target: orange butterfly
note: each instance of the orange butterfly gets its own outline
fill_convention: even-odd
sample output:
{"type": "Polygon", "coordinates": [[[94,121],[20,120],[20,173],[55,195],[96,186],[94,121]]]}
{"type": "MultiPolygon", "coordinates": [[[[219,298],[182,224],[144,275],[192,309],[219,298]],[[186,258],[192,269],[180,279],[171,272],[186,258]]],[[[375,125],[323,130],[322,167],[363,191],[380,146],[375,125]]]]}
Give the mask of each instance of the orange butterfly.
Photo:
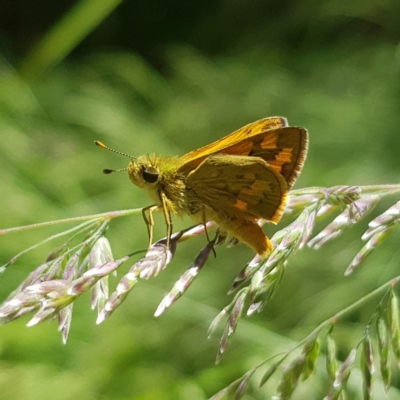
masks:
{"type": "MultiPolygon", "coordinates": [[[[217,223],[221,231],[230,235],[247,245],[262,256],[266,256],[272,251],[272,245],[260,226],[265,221],[276,223],[280,220],[287,200],[287,194],[301,171],[307,154],[308,137],[306,129],[288,126],[287,119],[280,117],[272,117],[259,120],[248,125],[215,142],[180,157],[163,157],[152,155],[134,157],[118,152],[132,159],[126,169],[132,182],[147,192],[154,204],[143,209],[143,215],[149,230],[150,244],[153,236],[153,212],[159,209],[163,212],[167,226],[167,239],[172,233],[171,215],[187,214],[197,222],[213,221],[217,223]]],[[[98,146],[114,151],[97,141],[98,146]]],[[[104,170],[106,174],[115,170],[104,170]]]]}

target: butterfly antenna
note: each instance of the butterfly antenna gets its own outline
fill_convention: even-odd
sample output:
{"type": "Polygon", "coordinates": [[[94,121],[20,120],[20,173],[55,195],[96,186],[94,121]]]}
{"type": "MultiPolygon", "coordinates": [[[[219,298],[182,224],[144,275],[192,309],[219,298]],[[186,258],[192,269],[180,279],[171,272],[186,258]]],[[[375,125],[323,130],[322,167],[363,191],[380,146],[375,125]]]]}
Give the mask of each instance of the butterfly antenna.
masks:
{"type": "MultiPolygon", "coordinates": [[[[136,157],[134,157],[124,153],[110,148],[105,145],[101,142],[99,141],[95,141],[95,144],[99,147],[110,151],[132,159],[136,157]]],[[[121,169],[114,170],[112,169],[104,169],[103,172],[105,174],[110,174],[110,173],[126,171],[127,169],[128,168],[123,168],[121,169]]]]}
{"type": "Polygon", "coordinates": [[[116,172],[120,172],[125,171],[128,169],[126,168],[122,168],[124,169],[119,169],[115,170],[111,169],[104,169],[103,172],[105,174],[110,174],[116,172]]]}
{"type": "Polygon", "coordinates": [[[118,154],[132,159],[137,157],[132,156],[127,154],[110,148],[105,145],[101,142],[96,140],[95,143],[98,147],[102,148],[107,150],[118,154]]]}

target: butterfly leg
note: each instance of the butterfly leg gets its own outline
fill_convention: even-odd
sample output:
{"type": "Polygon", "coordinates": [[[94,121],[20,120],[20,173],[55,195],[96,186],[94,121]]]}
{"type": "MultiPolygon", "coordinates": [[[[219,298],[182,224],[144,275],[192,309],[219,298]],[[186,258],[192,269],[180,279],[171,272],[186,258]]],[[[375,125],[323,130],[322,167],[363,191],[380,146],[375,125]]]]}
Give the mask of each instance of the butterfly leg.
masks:
{"type": "Polygon", "coordinates": [[[149,240],[149,247],[151,246],[153,239],[153,231],[154,223],[153,212],[159,208],[157,205],[151,205],[153,206],[149,206],[142,209],[142,215],[147,227],[149,240]],[[146,213],[148,213],[148,219],[146,213]]]}
{"type": "Polygon", "coordinates": [[[212,251],[214,255],[214,258],[216,258],[216,254],[214,246],[217,236],[218,238],[218,233],[216,236],[214,240],[212,241],[210,240],[208,232],[206,223],[207,223],[206,215],[206,211],[204,205],[201,210],[201,214],[202,222],[204,227],[205,233],[208,243],[211,247],[212,251]]]}
{"type": "Polygon", "coordinates": [[[165,221],[167,228],[167,241],[166,245],[168,250],[170,246],[170,239],[172,234],[173,226],[172,224],[170,211],[168,210],[167,203],[167,199],[164,193],[162,192],[161,191],[160,196],[162,205],[162,209],[165,221]]]}

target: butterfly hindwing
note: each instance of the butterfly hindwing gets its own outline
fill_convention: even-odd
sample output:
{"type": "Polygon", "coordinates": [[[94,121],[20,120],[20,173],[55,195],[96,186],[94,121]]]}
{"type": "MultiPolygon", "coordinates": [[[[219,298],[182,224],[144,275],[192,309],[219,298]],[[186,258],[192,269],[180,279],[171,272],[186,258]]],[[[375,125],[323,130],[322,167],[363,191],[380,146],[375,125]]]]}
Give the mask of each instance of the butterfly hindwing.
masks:
{"type": "Polygon", "coordinates": [[[243,218],[252,219],[259,218],[273,222],[279,222],[286,200],[287,185],[285,181],[281,175],[268,166],[266,162],[257,157],[251,157],[220,154],[207,157],[197,168],[188,175],[186,183],[188,190],[203,204],[207,207],[229,216],[239,215],[243,218]]]}

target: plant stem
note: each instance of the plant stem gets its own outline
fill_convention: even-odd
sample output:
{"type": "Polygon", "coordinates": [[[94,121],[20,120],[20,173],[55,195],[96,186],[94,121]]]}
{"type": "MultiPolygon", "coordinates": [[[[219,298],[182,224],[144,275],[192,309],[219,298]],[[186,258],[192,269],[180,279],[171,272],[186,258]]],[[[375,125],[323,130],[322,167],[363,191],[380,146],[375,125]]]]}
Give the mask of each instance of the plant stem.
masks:
{"type": "Polygon", "coordinates": [[[103,213],[85,216],[68,218],[64,219],[39,223],[17,227],[15,227],[4,229],[0,229],[0,235],[3,235],[12,232],[26,230],[55,225],[72,222],[75,222],[99,219],[110,219],[119,217],[129,215],[137,214],[142,212],[142,208],[136,208],[138,209],[133,209],[114,211],[103,213]]]}

